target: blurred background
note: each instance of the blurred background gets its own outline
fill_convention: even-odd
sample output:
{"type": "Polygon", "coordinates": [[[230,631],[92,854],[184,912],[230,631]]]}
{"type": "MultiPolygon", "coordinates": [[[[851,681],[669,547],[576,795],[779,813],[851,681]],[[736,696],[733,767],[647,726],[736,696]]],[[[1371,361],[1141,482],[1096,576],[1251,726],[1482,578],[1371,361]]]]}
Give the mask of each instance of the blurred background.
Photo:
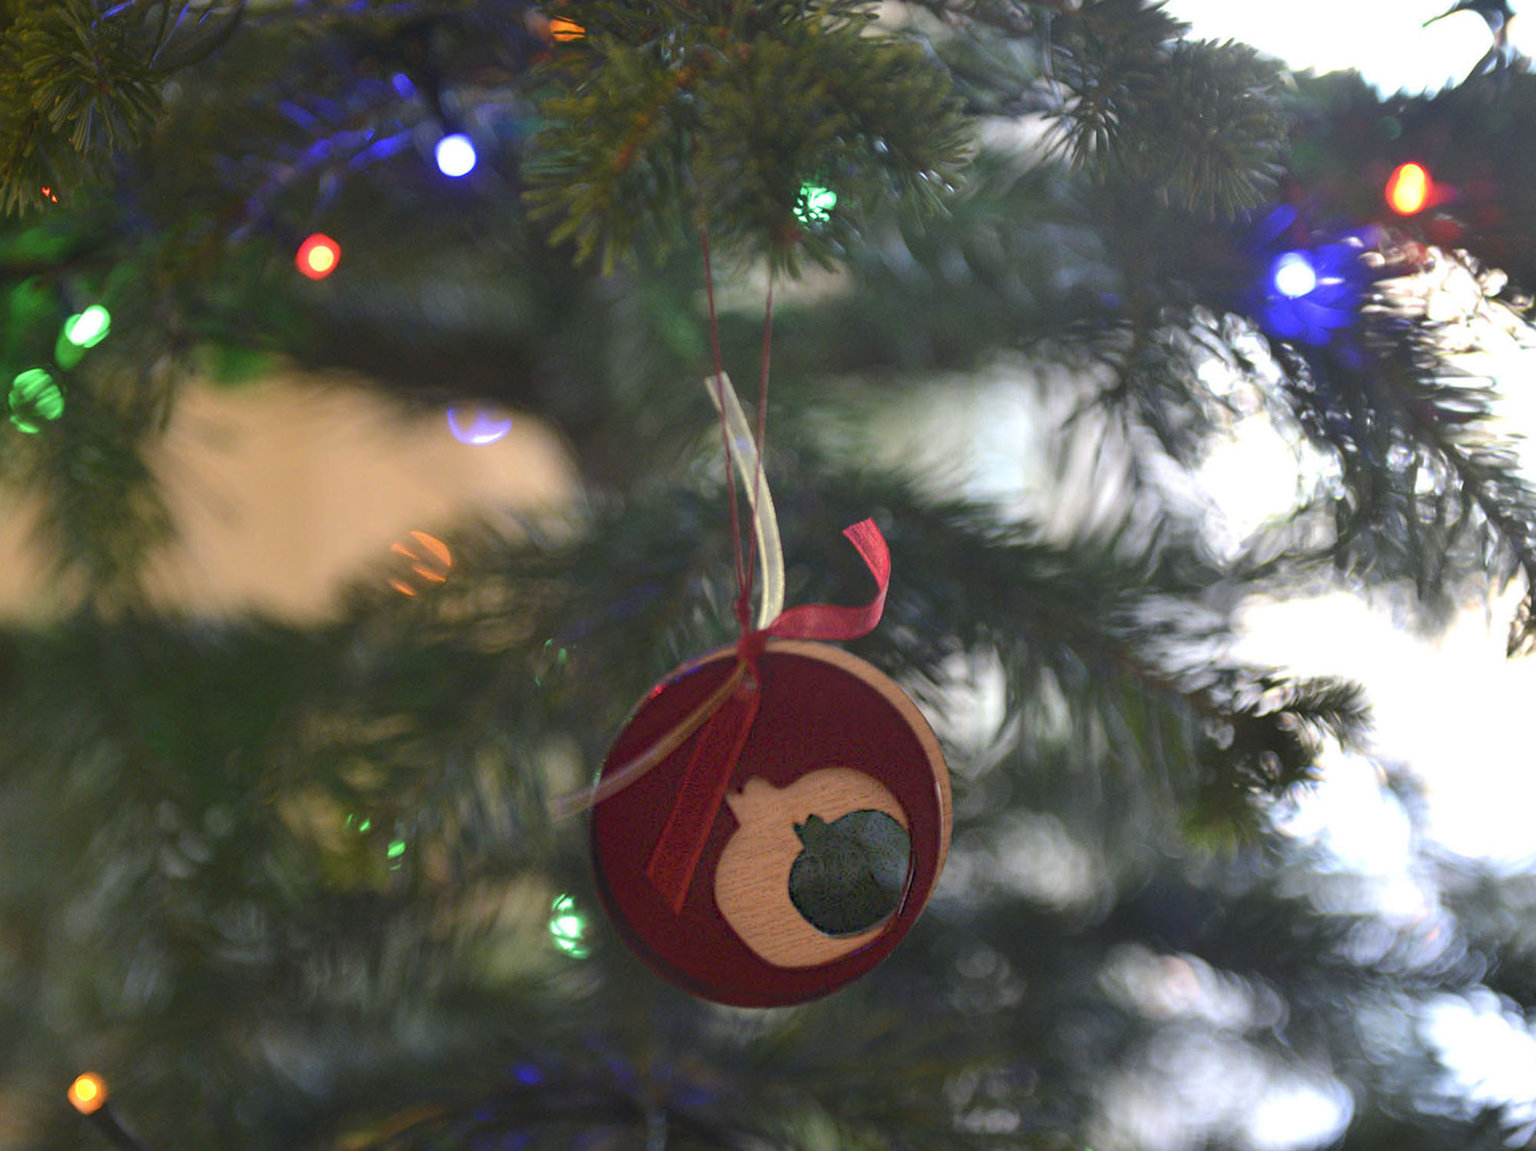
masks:
{"type": "Polygon", "coordinates": [[[1526,718],[1536,507],[1528,471],[1533,83],[1506,5],[1376,4],[917,3],[883,5],[868,30],[840,5],[457,2],[0,2],[0,289],[2,293],[0,479],[0,1148],[1029,1148],[1155,1151],[1536,1146],[1536,839],[1526,718]],[[753,406],[773,285],[765,475],[779,507],[792,603],[864,601],[870,582],[838,532],[872,514],[890,541],[895,573],[882,626],[849,646],[908,688],[941,738],[953,778],[956,837],[935,899],[896,954],[859,983],[805,1005],[757,1012],[711,1005],[671,988],[627,952],[595,891],[584,819],[551,820],[546,801],[589,783],[636,702],[677,664],[734,638],[729,476],[703,378],[721,365],[753,406]],[[102,1074],[110,1106],[83,1117],[65,1093],[82,1071],[102,1074]],[[1403,163],[1421,163],[1430,189],[1410,211],[1387,194],[1403,163]]]}

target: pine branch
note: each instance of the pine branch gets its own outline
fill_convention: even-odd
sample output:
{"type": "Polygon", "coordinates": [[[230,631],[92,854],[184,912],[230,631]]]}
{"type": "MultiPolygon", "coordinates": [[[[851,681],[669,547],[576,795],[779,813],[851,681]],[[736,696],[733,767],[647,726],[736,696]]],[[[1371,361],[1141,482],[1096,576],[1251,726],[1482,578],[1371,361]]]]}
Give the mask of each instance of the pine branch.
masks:
{"type": "Polygon", "coordinates": [[[1161,202],[1211,219],[1231,216],[1268,200],[1284,149],[1284,124],[1277,99],[1278,72],[1246,46],[1179,40],[1185,27],[1156,6],[1139,0],[1093,0],[1057,22],[1053,76],[1068,93],[1056,116],[1060,148],[1076,167],[1119,186],[1147,186],[1161,202]]]}
{"type": "Polygon", "coordinates": [[[1528,587],[1511,631],[1508,645],[1511,655],[1530,648],[1530,588],[1536,585],[1536,487],[1521,474],[1516,442],[1495,430],[1497,392],[1488,382],[1471,376],[1448,359],[1464,349],[1448,345],[1442,328],[1413,313],[1418,304],[1384,303],[1381,296],[1365,317],[1364,362],[1355,351],[1288,357],[1290,375],[1285,392],[1303,429],[1340,463],[1343,492],[1328,499],[1337,527],[1330,555],[1350,570],[1412,580],[1419,600],[1434,608],[1471,575],[1499,587],[1519,573],[1528,587]]]}
{"type": "Polygon", "coordinates": [[[554,70],[565,91],[544,103],[548,121],[535,142],[542,156],[530,172],[535,215],[555,220],[554,237],[575,240],[578,259],[601,258],[604,269],[632,256],[641,237],[663,245],[702,226],[715,242],[740,252],[761,253],[786,270],[806,258],[828,264],[858,235],[877,206],[890,196],[917,207],[932,207],[949,187],[967,150],[964,129],[946,77],[916,46],[887,35],[869,35],[867,5],[840,0],[807,8],[791,4],[752,5],[717,3],[642,11],[615,3],[584,8],[588,48],[570,53],[554,70]],[[837,207],[824,222],[803,219],[805,187],[817,183],[837,194],[837,207]]]}
{"type": "Polygon", "coordinates": [[[133,38],[137,28],[131,5],[107,9],[95,0],[59,0],[18,5],[0,41],[0,216],[37,208],[57,198],[74,195],[88,182],[98,178],[116,154],[144,140],[161,108],[157,78],[133,38]]]}
{"type": "Polygon", "coordinates": [[[1121,555],[1118,541],[1063,549],[1032,538],[1027,527],[1003,530],[980,513],[958,506],[935,506],[903,494],[899,487],[846,475],[824,485],[847,515],[859,502],[888,509],[887,529],[900,573],[888,600],[887,625],[866,641],[893,674],[937,676],[943,660],[955,651],[996,650],[1007,675],[1010,716],[1026,747],[1053,748],[1126,794],[1148,796],[1151,807],[1169,811],[1194,799],[1209,828],[1226,834],[1251,832],[1263,803],[1310,780],[1324,740],[1357,743],[1369,719],[1358,688],[1332,680],[1289,681],[1264,671],[1226,663],[1214,653],[1226,623],[1200,600],[1222,577],[1193,558],[1172,532],[1121,555]]]}

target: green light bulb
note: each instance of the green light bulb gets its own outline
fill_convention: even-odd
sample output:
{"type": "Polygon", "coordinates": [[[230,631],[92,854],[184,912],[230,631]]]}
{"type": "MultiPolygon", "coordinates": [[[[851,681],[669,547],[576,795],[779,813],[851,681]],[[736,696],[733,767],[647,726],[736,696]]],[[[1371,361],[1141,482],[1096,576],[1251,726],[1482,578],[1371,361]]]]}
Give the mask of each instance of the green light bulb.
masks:
{"type": "Polygon", "coordinates": [[[580,912],[571,896],[563,893],[552,902],[548,930],[551,939],[557,949],[571,958],[584,959],[591,953],[586,941],[586,919],[580,912]]]}
{"type": "Polygon", "coordinates": [[[104,306],[97,304],[88,307],[82,312],[72,316],[65,322],[63,330],[64,337],[70,344],[83,348],[94,347],[110,334],[111,322],[110,313],[104,306]]]}
{"type": "Polygon", "coordinates": [[[823,225],[829,221],[838,201],[837,193],[831,189],[811,183],[802,184],[799,199],[793,212],[803,225],[823,225]]]}
{"type": "Polygon", "coordinates": [[[10,417],[12,423],[25,434],[35,434],[41,430],[42,423],[58,419],[65,409],[63,394],[49,372],[41,368],[33,368],[22,372],[14,378],[9,397],[10,417]]]}

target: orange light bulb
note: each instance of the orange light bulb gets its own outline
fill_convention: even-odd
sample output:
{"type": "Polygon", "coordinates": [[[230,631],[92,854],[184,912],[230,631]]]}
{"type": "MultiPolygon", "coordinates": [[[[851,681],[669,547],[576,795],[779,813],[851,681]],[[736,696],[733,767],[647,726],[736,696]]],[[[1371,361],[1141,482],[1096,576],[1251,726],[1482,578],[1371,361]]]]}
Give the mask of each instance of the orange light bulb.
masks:
{"type": "Polygon", "coordinates": [[[92,1115],[107,1102],[107,1086],[101,1076],[95,1073],[86,1073],[77,1077],[71,1085],[67,1093],[71,1105],[82,1115],[92,1115]]]}
{"type": "Polygon", "coordinates": [[[1429,205],[1434,188],[1433,182],[1427,170],[1420,164],[1409,162],[1397,167],[1390,176],[1386,186],[1386,198],[1390,207],[1400,215],[1414,215],[1429,205]]]}
{"type": "MultiPolygon", "coordinates": [[[[410,573],[428,585],[439,585],[445,582],[454,562],[449,547],[441,540],[425,532],[417,530],[411,532],[409,538],[391,544],[391,551],[405,559],[410,564],[410,573]]],[[[390,578],[389,585],[401,594],[413,597],[417,595],[418,587],[408,576],[403,578],[390,578]]]]}
{"type": "Polygon", "coordinates": [[[561,17],[551,18],[548,25],[548,33],[553,40],[561,42],[568,42],[580,39],[585,35],[585,28],[574,21],[561,17]]]}

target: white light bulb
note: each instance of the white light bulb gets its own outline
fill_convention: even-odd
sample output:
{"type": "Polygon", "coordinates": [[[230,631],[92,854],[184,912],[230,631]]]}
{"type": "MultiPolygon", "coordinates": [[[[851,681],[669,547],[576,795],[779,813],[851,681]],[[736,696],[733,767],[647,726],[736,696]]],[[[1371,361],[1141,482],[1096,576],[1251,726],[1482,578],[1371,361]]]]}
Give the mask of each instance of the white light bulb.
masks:
{"type": "Polygon", "coordinates": [[[1309,256],[1302,252],[1292,251],[1283,254],[1276,260],[1270,276],[1275,289],[1283,296],[1294,299],[1307,295],[1317,286],[1317,275],[1309,256]]]}
{"type": "Polygon", "coordinates": [[[452,133],[441,138],[435,146],[435,157],[437,165],[444,175],[454,178],[462,177],[470,172],[477,164],[477,155],[473,143],[468,136],[462,133],[452,133]]]}

